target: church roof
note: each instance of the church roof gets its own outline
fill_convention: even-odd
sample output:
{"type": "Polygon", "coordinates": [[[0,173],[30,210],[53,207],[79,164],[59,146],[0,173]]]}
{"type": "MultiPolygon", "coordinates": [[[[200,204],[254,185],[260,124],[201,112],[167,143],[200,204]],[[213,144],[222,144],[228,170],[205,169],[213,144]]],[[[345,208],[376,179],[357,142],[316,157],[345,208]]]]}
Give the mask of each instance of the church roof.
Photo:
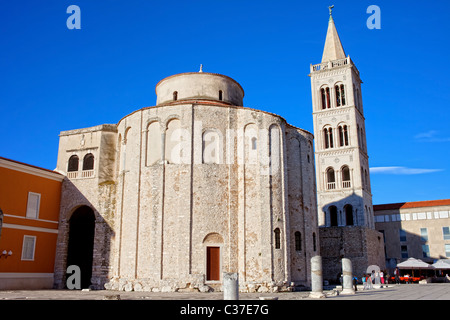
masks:
{"type": "Polygon", "coordinates": [[[325,43],[322,59],[322,63],[325,62],[346,58],[346,56],[338,34],[330,10],[330,16],[327,33],[325,43]]]}

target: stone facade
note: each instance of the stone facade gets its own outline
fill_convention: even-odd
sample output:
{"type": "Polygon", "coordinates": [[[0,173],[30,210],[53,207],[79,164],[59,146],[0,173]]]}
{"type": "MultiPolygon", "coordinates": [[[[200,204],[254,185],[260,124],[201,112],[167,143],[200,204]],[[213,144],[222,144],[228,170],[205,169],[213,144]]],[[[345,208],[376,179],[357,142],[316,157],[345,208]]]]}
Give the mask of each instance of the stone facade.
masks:
{"type": "Polygon", "coordinates": [[[374,222],[367,147],[362,99],[360,74],[353,61],[345,53],[338,35],[332,16],[330,15],[322,62],[311,66],[311,80],[315,142],[315,153],[318,209],[318,220],[320,232],[321,253],[323,257],[323,279],[334,281],[341,271],[341,258],[348,258],[352,261],[354,274],[360,277],[367,266],[372,264],[383,265],[384,257],[382,236],[374,230],[374,222]]]}
{"type": "Polygon", "coordinates": [[[95,231],[91,282],[94,287],[124,290],[168,291],[220,289],[223,272],[238,272],[241,291],[266,291],[291,290],[296,286],[310,286],[310,258],[319,253],[315,173],[313,158],[313,135],[308,132],[290,125],[278,115],[243,107],[244,90],[236,81],[223,75],[199,72],[175,75],[162,80],[156,85],[157,105],[138,110],[124,117],[116,124],[61,132],[57,170],[68,177],[64,180],[60,219],[60,233],[55,275],[57,287],[64,287],[69,241],[69,223],[72,213],[82,205],[91,208],[95,215],[95,231]],[[94,157],[93,169],[75,171],[71,164],[72,156],[82,159],[94,157]]]}

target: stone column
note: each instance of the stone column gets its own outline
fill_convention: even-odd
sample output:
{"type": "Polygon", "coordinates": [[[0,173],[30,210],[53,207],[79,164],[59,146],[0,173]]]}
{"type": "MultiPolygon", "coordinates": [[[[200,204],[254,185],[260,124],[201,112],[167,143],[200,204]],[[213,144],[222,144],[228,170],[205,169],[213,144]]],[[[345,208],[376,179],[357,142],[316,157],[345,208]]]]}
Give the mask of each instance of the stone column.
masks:
{"type": "Polygon", "coordinates": [[[355,292],[353,288],[353,282],[352,265],[351,260],[347,258],[343,258],[342,261],[343,284],[343,289],[342,294],[355,294],[355,292]]]}
{"type": "Polygon", "coordinates": [[[322,260],[321,256],[315,256],[311,258],[311,292],[309,297],[314,298],[325,298],[325,296],[323,292],[323,287],[322,266],[322,260]]]}
{"type": "Polygon", "coordinates": [[[223,284],[224,300],[239,300],[239,288],[238,277],[239,277],[238,273],[223,273],[223,284]]]}

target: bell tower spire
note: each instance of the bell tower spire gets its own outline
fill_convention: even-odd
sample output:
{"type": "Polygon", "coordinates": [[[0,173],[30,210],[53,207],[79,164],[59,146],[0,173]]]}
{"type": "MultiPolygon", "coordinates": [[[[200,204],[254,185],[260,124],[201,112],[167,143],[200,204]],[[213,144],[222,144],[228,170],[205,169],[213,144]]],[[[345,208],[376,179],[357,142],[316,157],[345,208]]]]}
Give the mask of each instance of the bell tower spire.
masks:
{"type": "Polygon", "coordinates": [[[340,270],[335,268],[342,257],[352,258],[354,274],[363,274],[367,265],[384,265],[384,251],[383,246],[381,234],[375,230],[366,138],[365,121],[362,102],[360,73],[349,56],[346,56],[337,32],[331,12],[330,6],[330,15],[322,62],[310,67],[313,109],[318,218],[324,279],[332,279],[340,270]],[[355,245],[363,250],[354,255],[355,245]],[[362,247],[360,243],[366,243],[367,247],[362,247]]]}
{"type": "Polygon", "coordinates": [[[332,15],[332,10],[334,7],[334,5],[329,7],[330,15],[325,43],[324,49],[322,57],[322,63],[334,60],[343,59],[346,57],[345,53],[338,34],[335,25],[332,15]]]}

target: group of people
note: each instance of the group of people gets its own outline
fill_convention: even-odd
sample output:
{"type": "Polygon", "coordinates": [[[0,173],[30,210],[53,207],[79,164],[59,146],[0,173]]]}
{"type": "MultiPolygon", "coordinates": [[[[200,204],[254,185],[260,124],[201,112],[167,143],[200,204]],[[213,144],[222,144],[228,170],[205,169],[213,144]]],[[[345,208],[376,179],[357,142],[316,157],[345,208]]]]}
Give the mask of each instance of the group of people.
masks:
{"type": "Polygon", "coordinates": [[[384,271],[375,272],[375,270],[372,270],[372,273],[368,273],[363,275],[361,281],[362,279],[363,286],[363,290],[366,290],[373,289],[373,284],[378,284],[382,285],[383,284],[388,283],[389,275],[385,275],[384,271]]]}

